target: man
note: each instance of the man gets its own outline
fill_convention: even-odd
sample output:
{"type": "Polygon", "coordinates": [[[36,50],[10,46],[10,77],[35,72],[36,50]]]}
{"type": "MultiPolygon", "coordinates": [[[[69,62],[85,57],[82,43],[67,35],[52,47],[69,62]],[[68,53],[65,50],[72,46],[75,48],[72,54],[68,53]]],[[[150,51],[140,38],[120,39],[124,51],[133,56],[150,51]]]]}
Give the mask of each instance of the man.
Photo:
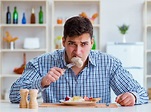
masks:
{"type": "Polygon", "coordinates": [[[117,59],[107,54],[97,51],[91,51],[92,46],[94,41],[92,37],[93,35],[93,27],[89,19],[77,16],[71,18],[67,20],[64,26],[64,34],[62,40],[63,45],[65,49],[61,50],[56,50],[55,52],[51,53],[44,54],[40,56],[35,58],[28,62],[24,71],[21,77],[12,85],[10,93],[10,101],[13,103],[18,103],[20,100],[19,90],[22,88],[33,89],[38,89],[42,92],[43,102],[50,102],[54,103],[59,102],[59,100],[63,99],[67,96],[73,97],[74,96],[80,96],[85,97],[83,96],[94,97],[100,97],[101,99],[100,103],[110,103],[111,98],[110,97],[110,86],[118,97],[114,100],[121,105],[126,106],[132,106],[135,104],[143,104],[148,102],[148,97],[146,91],[140,85],[140,84],[133,79],[131,74],[122,67],[122,63],[117,59]],[[71,63],[71,59],[74,57],[77,57],[81,59],[83,63],[82,67],[73,66],[73,68],[65,69],[67,64],[71,63]]]}

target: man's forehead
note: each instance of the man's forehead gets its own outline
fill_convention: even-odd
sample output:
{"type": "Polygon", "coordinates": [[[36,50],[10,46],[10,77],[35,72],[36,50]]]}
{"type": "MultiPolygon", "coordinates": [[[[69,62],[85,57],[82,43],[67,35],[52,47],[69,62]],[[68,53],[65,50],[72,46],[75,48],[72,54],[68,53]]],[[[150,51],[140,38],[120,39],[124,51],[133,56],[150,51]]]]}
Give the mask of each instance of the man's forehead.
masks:
{"type": "Polygon", "coordinates": [[[85,42],[89,42],[91,40],[89,39],[67,39],[67,42],[72,42],[77,43],[80,42],[78,43],[82,42],[81,43],[85,42]]]}
{"type": "Polygon", "coordinates": [[[66,39],[67,41],[78,42],[83,42],[90,41],[92,39],[89,37],[82,37],[78,36],[80,37],[67,37],[66,39]]]}

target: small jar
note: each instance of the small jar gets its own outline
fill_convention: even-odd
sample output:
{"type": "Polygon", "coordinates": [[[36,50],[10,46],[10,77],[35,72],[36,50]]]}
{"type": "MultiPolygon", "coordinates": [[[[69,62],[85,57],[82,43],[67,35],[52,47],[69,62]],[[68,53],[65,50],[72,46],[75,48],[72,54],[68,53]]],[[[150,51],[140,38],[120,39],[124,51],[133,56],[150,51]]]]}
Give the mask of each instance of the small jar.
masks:
{"type": "Polygon", "coordinates": [[[58,18],[57,20],[57,24],[63,24],[63,19],[62,18],[58,18]]]}

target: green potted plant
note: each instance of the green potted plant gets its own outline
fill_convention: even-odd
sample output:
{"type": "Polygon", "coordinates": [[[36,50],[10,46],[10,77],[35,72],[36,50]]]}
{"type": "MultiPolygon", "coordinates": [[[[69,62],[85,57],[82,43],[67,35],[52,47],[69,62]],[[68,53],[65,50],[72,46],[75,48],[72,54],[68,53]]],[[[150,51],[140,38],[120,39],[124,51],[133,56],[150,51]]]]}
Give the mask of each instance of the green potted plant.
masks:
{"type": "Polygon", "coordinates": [[[122,26],[118,26],[118,28],[120,32],[123,36],[123,42],[125,43],[126,42],[126,38],[125,35],[127,32],[129,28],[129,25],[123,24],[122,26]]]}

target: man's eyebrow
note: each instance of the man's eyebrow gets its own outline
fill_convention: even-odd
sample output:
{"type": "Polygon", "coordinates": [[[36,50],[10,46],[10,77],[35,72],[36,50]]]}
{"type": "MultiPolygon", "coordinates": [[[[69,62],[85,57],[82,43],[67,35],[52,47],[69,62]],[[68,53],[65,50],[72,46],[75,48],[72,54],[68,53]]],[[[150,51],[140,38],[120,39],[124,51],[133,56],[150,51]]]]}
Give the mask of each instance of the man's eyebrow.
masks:
{"type": "MultiPolygon", "coordinates": [[[[68,42],[76,43],[76,42],[69,40],[68,42]]],[[[85,42],[79,42],[82,43],[88,43],[88,41],[83,41],[85,42]]]]}
{"type": "Polygon", "coordinates": [[[67,42],[71,42],[74,43],[76,42],[70,40],[67,42]]]}
{"type": "Polygon", "coordinates": [[[90,42],[86,41],[85,41],[80,43],[84,44],[82,43],[86,44],[90,42]]]}
{"type": "Polygon", "coordinates": [[[88,41],[83,41],[85,42],[80,42],[83,43],[88,43],[88,41]]]}

